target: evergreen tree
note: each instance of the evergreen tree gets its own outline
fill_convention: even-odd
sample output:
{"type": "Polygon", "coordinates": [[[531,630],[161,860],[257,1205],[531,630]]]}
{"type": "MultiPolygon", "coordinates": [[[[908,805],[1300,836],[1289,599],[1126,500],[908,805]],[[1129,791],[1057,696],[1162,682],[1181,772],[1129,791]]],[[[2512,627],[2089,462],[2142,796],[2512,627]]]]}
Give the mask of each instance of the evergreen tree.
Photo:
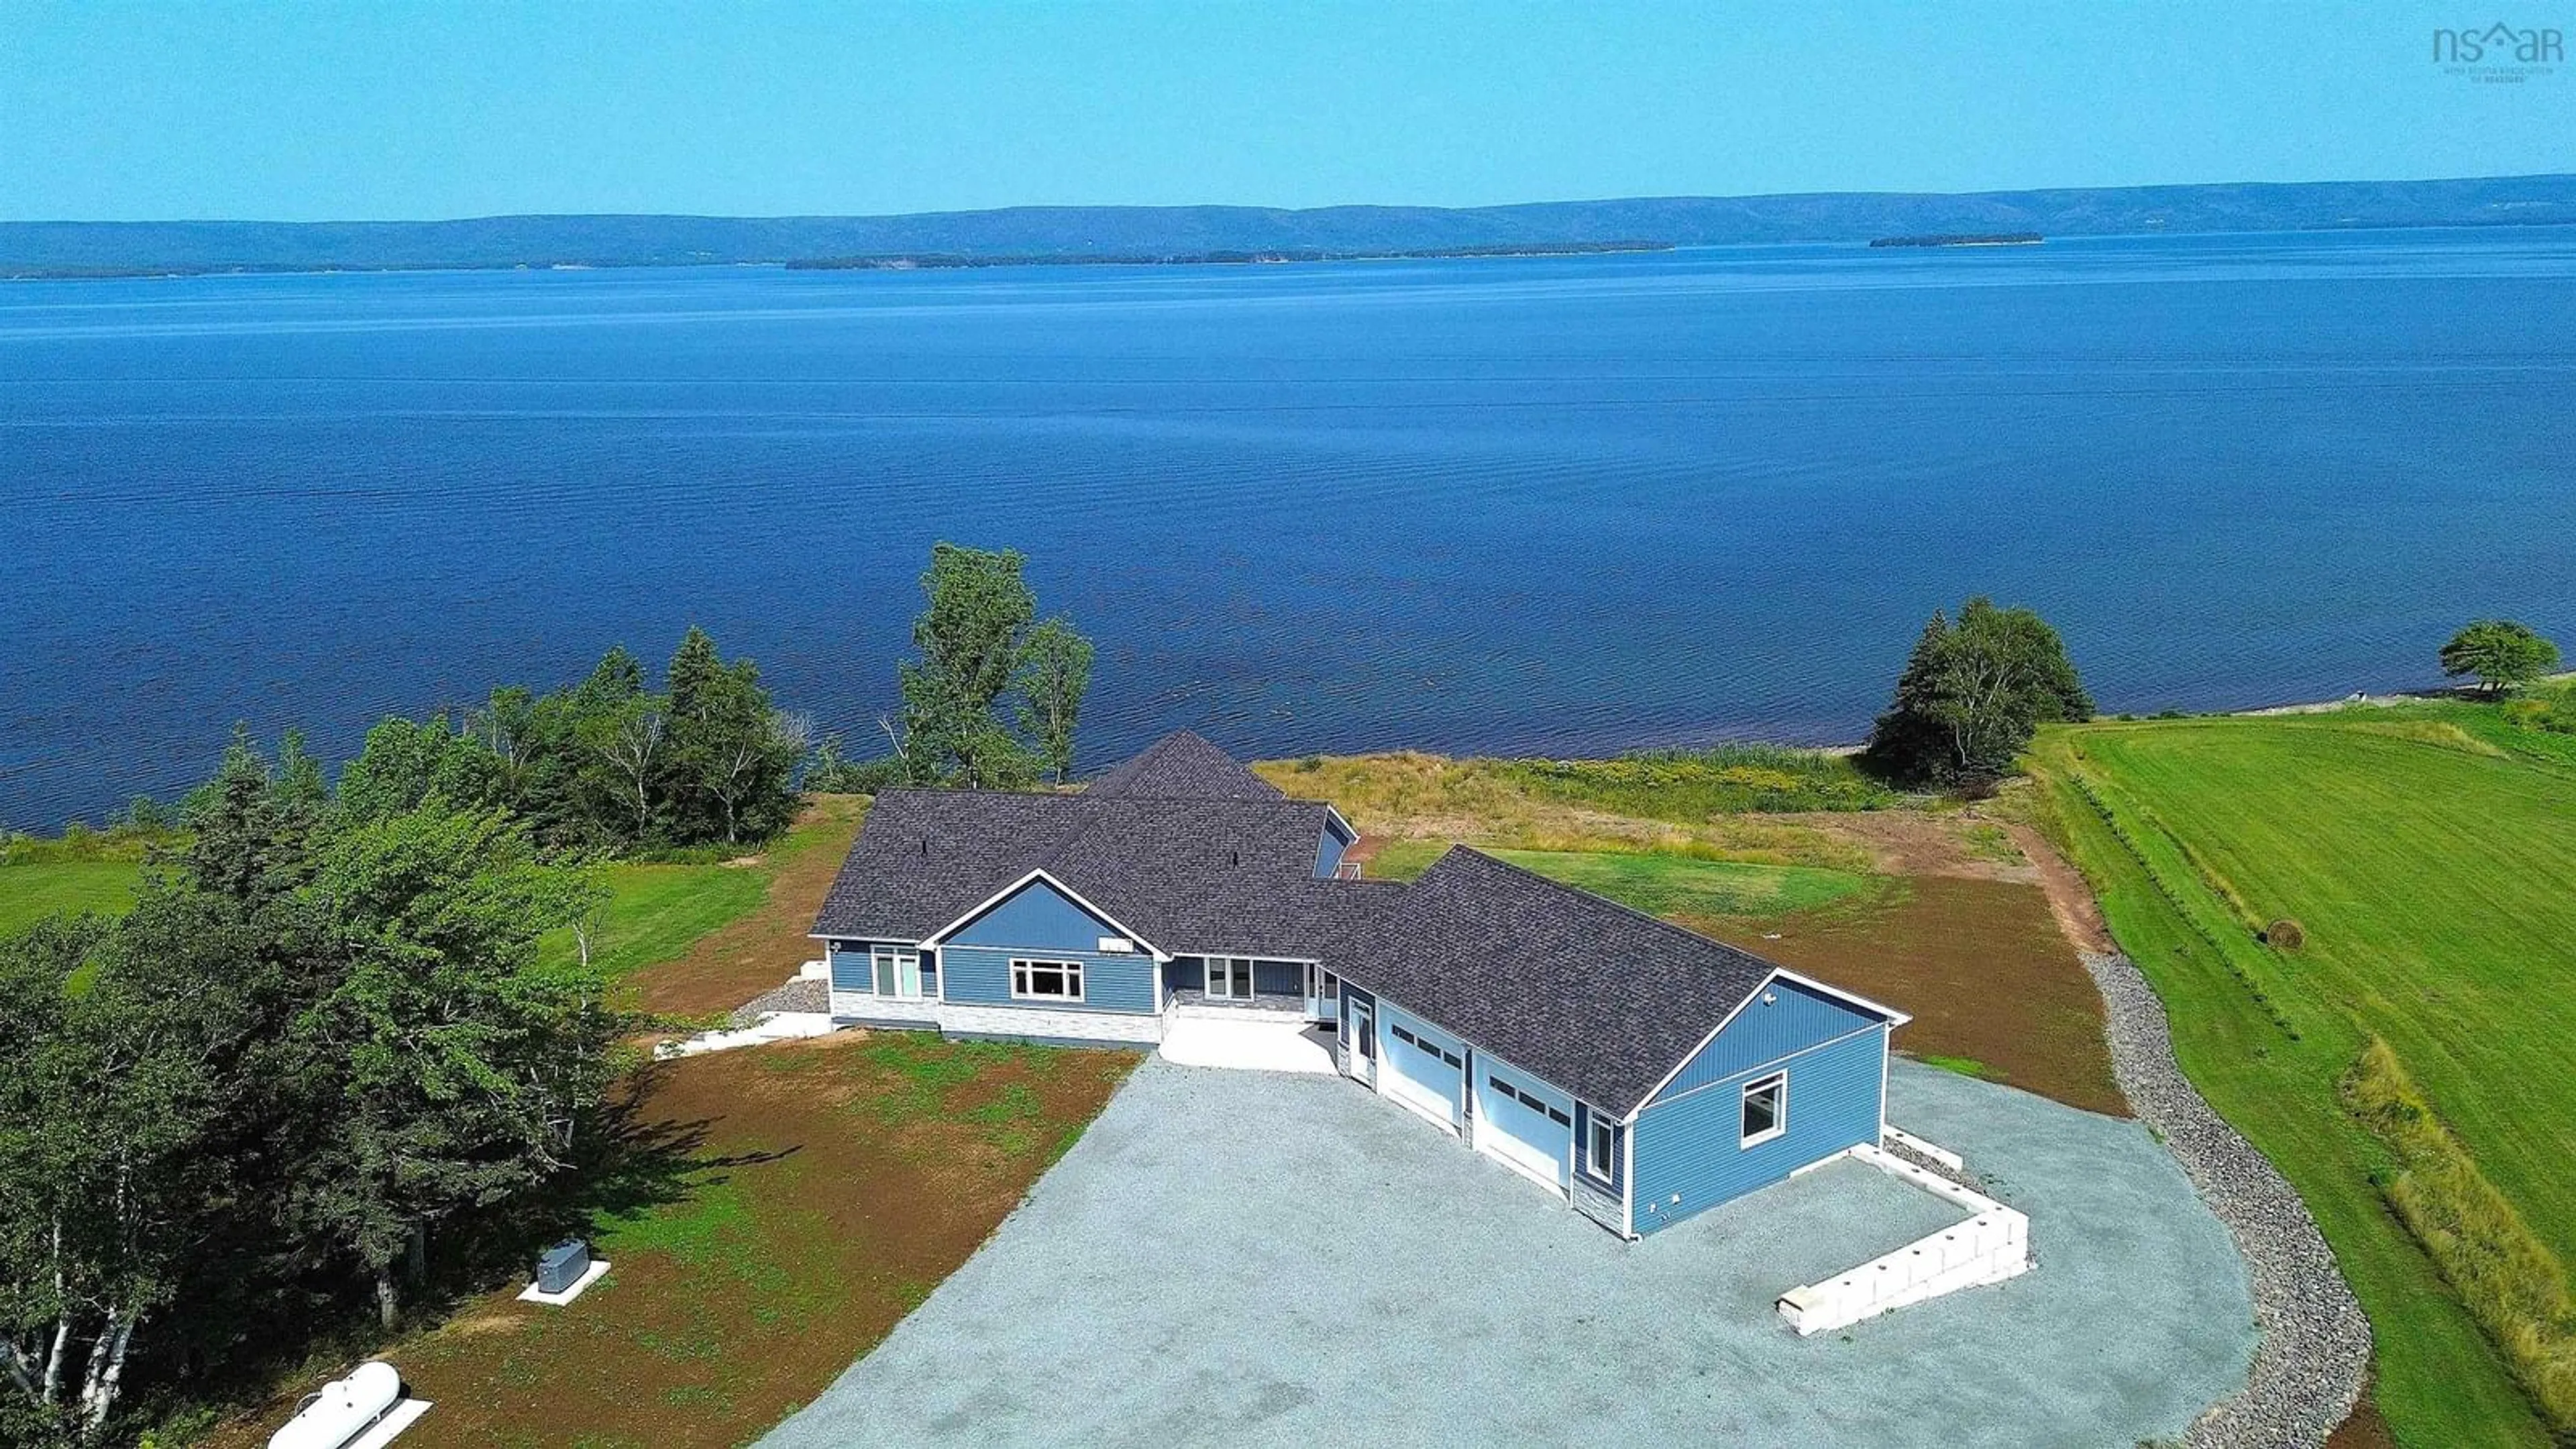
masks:
{"type": "Polygon", "coordinates": [[[282,799],[268,764],[251,741],[246,723],[237,726],[215,778],[190,795],[184,813],[191,836],[181,855],[182,864],[200,888],[245,904],[264,901],[298,884],[311,823],[305,810],[282,799]]]}

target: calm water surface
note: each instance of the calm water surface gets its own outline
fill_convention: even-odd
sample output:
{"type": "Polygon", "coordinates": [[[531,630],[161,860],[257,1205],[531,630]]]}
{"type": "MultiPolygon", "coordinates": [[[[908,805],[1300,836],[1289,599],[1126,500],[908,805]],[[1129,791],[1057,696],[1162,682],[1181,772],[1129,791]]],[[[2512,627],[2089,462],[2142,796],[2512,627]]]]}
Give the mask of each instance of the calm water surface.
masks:
{"type": "Polygon", "coordinates": [[[1731,737],[1842,741],[1862,732],[1927,612],[1980,590],[2055,619],[2109,710],[2242,706],[2427,681],[2433,650],[2462,619],[2504,612],[2575,641],[2576,234],[2537,230],[2073,241],[2026,249],[1876,253],[1849,247],[1714,249],[1648,256],[1237,268],[1048,268],[902,274],[737,269],[237,278],[0,285],[0,820],[37,829],[202,777],[237,718],[268,734],[296,722],[336,756],[378,715],[476,699],[496,680],[570,681],[615,640],[658,662],[692,620],[758,661],[783,700],[870,746],[933,539],[1025,549],[1045,608],[1067,612],[1102,645],[1083,753],[1093,766],[1178,723],[1257,755],[1388,747],[1565,752],[1731,737]]]}

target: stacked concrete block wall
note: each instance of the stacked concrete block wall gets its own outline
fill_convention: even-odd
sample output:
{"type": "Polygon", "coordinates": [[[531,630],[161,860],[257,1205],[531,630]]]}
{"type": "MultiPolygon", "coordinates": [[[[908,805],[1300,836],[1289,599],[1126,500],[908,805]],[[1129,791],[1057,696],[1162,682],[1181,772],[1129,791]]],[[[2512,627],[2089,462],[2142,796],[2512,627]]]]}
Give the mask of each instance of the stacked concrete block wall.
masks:
{"type": "Polygon", "coordinates": [[[1970,1212],[1968,1219],[1822,1282],[1791,1289],[1777,1301],[1779,1314],[1802,1336],[1844,1327],[1860,1320],[1964,1289],[2004,1282],[2030,1269],[2027,1217],[2019,1211],[1876,1148],[1863,1145],[1848,1154],[1970,1212]]]}

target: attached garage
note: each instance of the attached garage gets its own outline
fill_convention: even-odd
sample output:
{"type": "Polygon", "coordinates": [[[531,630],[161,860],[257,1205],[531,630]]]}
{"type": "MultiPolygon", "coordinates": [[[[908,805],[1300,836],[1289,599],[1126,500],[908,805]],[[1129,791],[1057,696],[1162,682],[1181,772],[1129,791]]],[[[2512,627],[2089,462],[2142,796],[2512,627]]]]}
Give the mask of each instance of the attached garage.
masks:
{"type": "Polygon", "coordinates": [[[1412,1110],[1452,1132],[1460,1131],[1466,1054],[1464,1043],[1379,999],[1384,1066],[1383,1091],[1412,1110]]]}
{"type": "Polygon", "coordinates": [[[1573,1143],[1574,1102],[1564,1093],[1488,1054],[1477,1059],[1474,1147],[1555,1192],[1564,1192],[1573,1143]]]}

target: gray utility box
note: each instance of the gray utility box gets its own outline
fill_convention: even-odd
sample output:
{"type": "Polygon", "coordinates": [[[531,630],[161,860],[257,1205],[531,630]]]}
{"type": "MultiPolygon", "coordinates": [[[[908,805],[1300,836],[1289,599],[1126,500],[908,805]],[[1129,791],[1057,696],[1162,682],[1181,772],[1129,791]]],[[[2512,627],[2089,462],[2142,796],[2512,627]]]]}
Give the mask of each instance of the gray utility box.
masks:
{"type": "Polygon", "coordinates": [[[560,1294],[572,1288],[587,1270],[591,1260],[586,1242],[572,1238],[544,1250],[538,1261],[535,1284],[541,1293],[560,1294]]]}

